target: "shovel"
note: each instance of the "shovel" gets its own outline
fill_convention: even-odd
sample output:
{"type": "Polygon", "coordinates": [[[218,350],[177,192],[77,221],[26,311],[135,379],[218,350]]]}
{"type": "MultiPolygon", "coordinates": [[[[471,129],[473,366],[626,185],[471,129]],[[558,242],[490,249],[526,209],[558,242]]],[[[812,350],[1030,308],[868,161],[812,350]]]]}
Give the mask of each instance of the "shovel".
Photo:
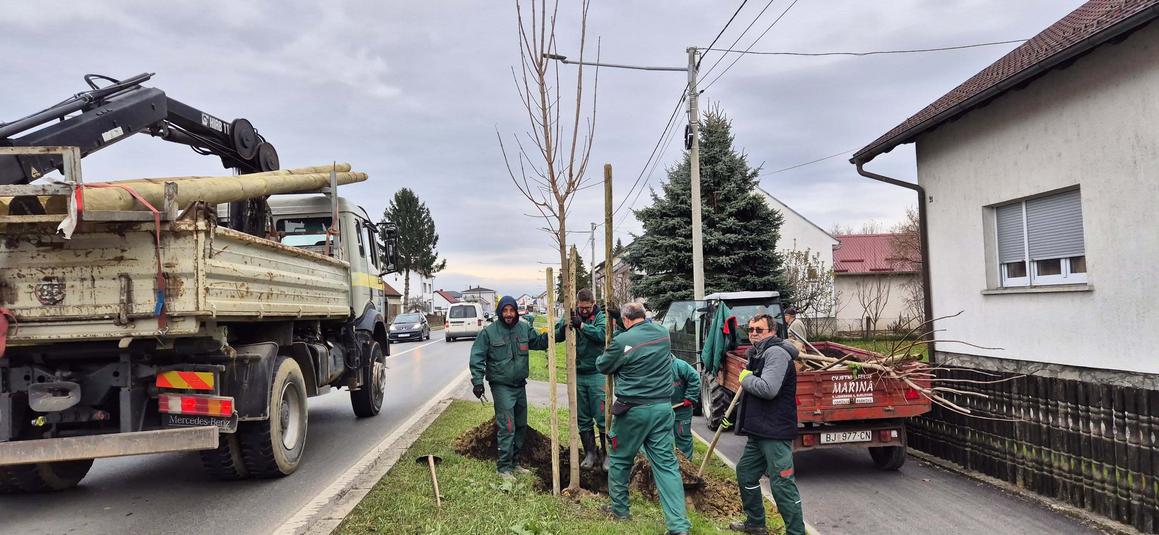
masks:
{"type": "Polygon", "coordinates": [[[441,457],[433,455],[424,455],[415,460],[416,464],[427,464],[430,470],[435,497],[438,508],[441,508],[441,494],[439,488],[435,466],[442,461],[441,457]]]}
{"type": "Polygon", "coordinates": [[[701,464],[697,472],[696,477],[700,480],[708,461],[712,456],[716,446],[725,428],[723,420],[727,420],[740,399],[744,389],[738,386],[737,391],[730,403],[723,416],[721,424],[718,428],[701,464]]]}

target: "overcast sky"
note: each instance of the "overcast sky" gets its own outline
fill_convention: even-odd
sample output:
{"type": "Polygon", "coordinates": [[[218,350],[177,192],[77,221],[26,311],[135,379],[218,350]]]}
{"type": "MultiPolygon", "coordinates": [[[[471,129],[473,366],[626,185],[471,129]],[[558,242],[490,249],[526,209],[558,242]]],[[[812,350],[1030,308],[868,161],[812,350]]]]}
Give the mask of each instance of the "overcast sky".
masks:
{"type": "MultiPolygon", "coordinates": [[[[225,119],[246,117],[277,147],[283,168],[347,161],[371,175],[369,182],[345,188],[377,220],[396,189],[411,187],[433,211],[448,268],[436,278],[436,288],[458,289],[477,284],[515,295],[543,291],[543,263],[559,259],[551,241],[507,176],[495,135],[525,132],[527,121],[513,88],[510,68],[518,62],[514,1],[363,1],[339,2],[257,1],[182,2],[124,1],[80,2],[0,0],[0,27],[4,28],[5,65],[0,74],[0,122],[12,121],[85,89],[82,75],[95,72],[118,78],[155,71],[151,84],[174,98],[225,119]]],[[[856,57],[745,56],[703,94],[706,104],[719,105],[732,117],[737,146],[766,172],[761,186],[825,229],[875,220],[888,227],[915,203],[911,192],[858,177],[846,155],[778,174],[773,171],[866,145],[1013,48],[1005,45],[947,52],[856,57]]],[[[863,51],[938,47],[1029,38],[1083,3],[1077,0],[801,0],[751,50],[802,52],[863,51]]],[[[741,2],[718,0],[593,0],[589,20],[589,37],[600,38],[604,62],[681,67],[687,63],[687,46],[707,46],[741,2]]],[[[686,80],[685,74],[601,69],[592,172],[606,162],[615,165],[616,202],[629,190],[655,145],[686,80]]],[[[219,160],[140,135],[85,159],[86,180],[223,173],[219,160]]],[[[602,189],[583,191],[573,206],[569,227],[581,230],[602,219],[602,189]]],[[[912,144],[874,160],[869,168],[902,179],[915,178],[912,144]]],[[[559,53],[578,57],[577,1],[562,1],[559,53]]],[[[769,2],[751,0],[717,44],[730,44],[769,2]]],[[[737,47],[747,47],[792,1],[775,0],[737,47]]],[[[648,185],[656,188],[664,177],[663,168],[681,158],[679,142],[672,142],[648,185]]],[[[616,232],[627,242],[640,225],[630,216],[616,232]]],[[[721,55],[710,51],[701,66],[707,70],[721,55]]],[[[707,79],[715,78],[735,56],[730,54],[707,79]]],[[[646,191],[635,207],[650,202],[646,191]]],[[[572,237],[586,247],[586,235],[572,237]]]]}

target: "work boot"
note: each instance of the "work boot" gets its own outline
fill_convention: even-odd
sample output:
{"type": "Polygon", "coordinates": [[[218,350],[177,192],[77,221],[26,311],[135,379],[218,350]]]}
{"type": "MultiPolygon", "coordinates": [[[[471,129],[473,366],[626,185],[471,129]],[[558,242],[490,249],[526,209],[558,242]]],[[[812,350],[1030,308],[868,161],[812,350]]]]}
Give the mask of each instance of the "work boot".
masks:
{"type": "Polygon", "coordinates": [[[585,452],[585,455],[580,464],[580,469],[592,469],[599,461],[599,457],[596,449],[594,432],[590,430],[586,431],[582,431],[579,435],[585,452]]]}
{"type": "Polygon", "coordinates": [[[764,526],[754,526],[742,521],[743,522],[734,522],[729,525],[730,530],[748,534],[751,535],[768,535],[768,529],[764,526]]]}
{"type": "Polygon", "coordinates": [[[627,521],[631,519],[630,514],[625,516],[621,516],[614,513],[610,505],[601,506],[601,511],[610,516],[613,520],[618,521],[627,521]]]}
{"type": "Polygon", "coordinates": [[[607,447],[607,433],[601,433],[600,436],[602,463],[601,469],[605,473],[609,471],[610,463],[610,453],[607,447]]]}

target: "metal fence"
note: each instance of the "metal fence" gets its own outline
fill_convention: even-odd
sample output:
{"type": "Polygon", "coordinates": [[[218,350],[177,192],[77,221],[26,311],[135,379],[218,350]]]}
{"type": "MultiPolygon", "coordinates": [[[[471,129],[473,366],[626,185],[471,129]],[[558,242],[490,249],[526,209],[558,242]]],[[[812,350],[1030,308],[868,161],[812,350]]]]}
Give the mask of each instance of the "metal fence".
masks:
{"type": "MultiPolygon", "coordinates": [[[[1135,527],[1145,533],[1159,533],[1159,477],[1159,391],[1037,376],[1028,376],[997,384],[953,383],[954,388],[988,395],[989,399],[963,395],[954,396],[955,402],[973,411],[975,418],[937,407],[929,415],[911,420],[907,430],[910,446],[957,464],[1135,527]]],[[[996,377],[982,376],[963,369],[939,370],[939,378],[979,381],[1013,376],[1007,373],[985,372],[996,377]]]]}

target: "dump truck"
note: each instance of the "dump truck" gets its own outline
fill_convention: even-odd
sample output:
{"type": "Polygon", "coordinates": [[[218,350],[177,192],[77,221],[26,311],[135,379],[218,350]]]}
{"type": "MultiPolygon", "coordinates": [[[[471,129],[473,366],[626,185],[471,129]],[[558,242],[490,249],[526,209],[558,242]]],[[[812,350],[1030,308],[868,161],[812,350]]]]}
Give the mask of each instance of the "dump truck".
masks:
{"type": "MultiPolygon", "coordinates": [[[[871,371],[857,370],[841,365],[824,371],[798,366],[796,399],[799,431],[794,443],[794,451],[841,447],[857,447],[867,449],[875,465],[883,470],[896,470],[902,466],[906,458],[905,419],[930,412],[931,400],[902,382],[871,371]]],[[[698,301],[678,301],[671,303],[662,320],[669,329],[674,354],[694,365],[701,373],[701,405],[698,409],[713,431],[725,423],[725,413],[739,386],[739,374],[747,365],[746,351],[750,345],[744,328],[755,314],[768,314],[776,319],[778,336],[785,337],[781,298],[776,291],[718,292],[698,301]],[[721,348],[718,362],[706,363],[702,356],[704,341],[709,337],[717,311],[722,305],[727,307],[730,318],[721,325],[729,347],[721,348]]],[[[808,349],[830,357],[845,358],[850,362],[874,360],[882,356],[866,350],[826,341],[814,341],[808,349]]],[[[929,388],[929,379],[914,379],[919,388],[929,388]]],[[[903,366],[920,367],[925,365],[919,362],[909,362],[903,366]]]]}
{"type": "MultiPolygon", "coordinates": [[[[112,187],[131,195],[140,210],[99,210],[83,202],[102,186],[81,181],[79,147],[0,147],[0,155],[20,159],[53,157],[65,172],[63,183],[1,185],[0,245],[0,492],[33,492],[65,489],[79,484],[97,458],[175,451],[198,451],[205,470],[222,479],[283,477],[294,472],[301,463],[308,430],[307,398],[342,388],[348,389],[353,412],[363,418],[380,413],[386,386],[386,358],[389,352],[383,274],[393,271],[395,236],[374,223],[364,210],[338,196],[336,172],[330,173],[329,184],[300,194],[268,197],[270,234],[260,237],[226,227],[229,210],[182,196],[198,179],[163,181],[163,200],[139,195],[146,182],[126,182],[112,187]],[[66,203],[62,214],[45,209],[56,201],[66,203]]],[[[244,182],[260,174],[229,177],[244,182]]]]}

